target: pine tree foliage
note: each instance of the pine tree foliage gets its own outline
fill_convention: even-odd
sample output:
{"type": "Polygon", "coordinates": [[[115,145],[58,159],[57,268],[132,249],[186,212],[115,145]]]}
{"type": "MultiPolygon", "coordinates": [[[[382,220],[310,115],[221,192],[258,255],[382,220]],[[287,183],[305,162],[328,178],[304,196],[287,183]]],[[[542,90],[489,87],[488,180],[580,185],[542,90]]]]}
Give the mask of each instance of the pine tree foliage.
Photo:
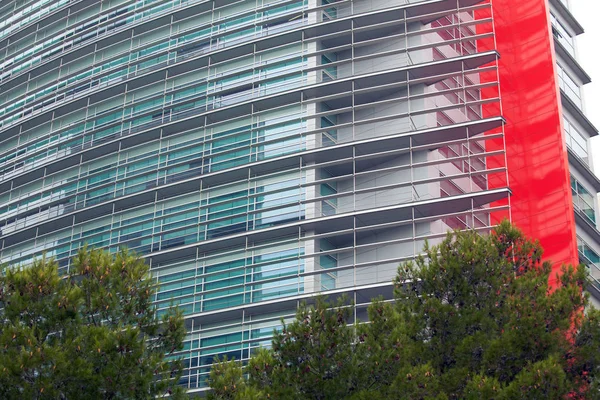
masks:
{"type": "Polygon", "coordinates": [[[149,275],[149,268],[142,259],[124,250],[114,255],[101,250],[91,250],[84,248],[76,256],[71,273],[65,277],[59,276],[57,264],[52,260],[44,257],[35,261],[32,266],[22,269],[4,268],[0,280],[0,399],[151,399],[168,393],[181,398],[182,390],[176,386],[181,367],[179,361],[169,361],[168,355],[181,349],[185,333],[182,315],[174,308],[158,319],[152,303],[156,288],[149,275]]]}
{"type": "Polygon", "coordinates": [[[542,250],[539,243],[526,237],[516,228],[504,221],[492,234],[485,236],[469,231],[449,233],[439,245],[426,247],[423,256],[400,266],[395,281],[395,301],[391,303],[376,298],[368,309],[369,323],[358,323],[350,319],[350,309],[346,303],[330,304],[320,298],[314,306],[303,306],[297,311],[296,320],[274,334],[272,348],[260,350],[245,366],[228,360],[211,371],[212,399],[243,399],[244,391],[263,398],[286,399],[560,399],[600,398],[600,313],[590,307],[584,288],[587,283],[585,267],[563,266],[556,288],[549,287],[551,264],[542,261],[542,250]]]}

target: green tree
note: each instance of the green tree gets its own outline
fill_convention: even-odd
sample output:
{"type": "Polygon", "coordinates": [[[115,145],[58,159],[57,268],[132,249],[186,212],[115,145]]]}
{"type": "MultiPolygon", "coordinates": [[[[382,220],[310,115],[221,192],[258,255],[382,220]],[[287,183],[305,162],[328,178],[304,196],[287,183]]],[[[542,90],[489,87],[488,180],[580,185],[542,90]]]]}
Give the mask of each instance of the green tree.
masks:
{"type": "Polygon", "coordinates": [[[213,367],[210,375],[213,399],[247,399],[241,394],[251,388],[263,397],[278,399],[333,399],[342,398],[349,390],[353,390],[360,382],[354,373],[357,368],[353,363],[359,359],[353,356],[355,332],[352,326],[348,324],[352,309],[346,306],[347,301],[344,297],[333,307],[321,298],[317,298],[315,306],[301,305],[297,311],[295,321],[290,324],[285,324],[280,332],[275,332],[271,350],[261,350],[250,361],[247,368],[249,380],[244,379],[237,363],[225,360],[213,367]]]}
{"type": "Polygon", "coordinates": [[[59,276],[57,263],[44,257],[35,261],[32,266],[22,269],[4,268],[0,278],[0,399],[148,399],[170,393],[177,397],[183,394],[177,386],[181,363],[168,356],[181,349],[185,333],[182,315],[175,309],[171,309],[159,318],[156,314],[152,302],[156,289],[149,275],[149,269],[142,259],[124,250],[112,255],[102,250],[90,250],[84,247],[75,258],[71,273],[64,277],[59,276]]]}
{"type": "Polygon", "coordinates": [[[231,393],[232,385],[224,385],[221,376],[231,376],[236,369],[236,388],[253,389],[265,397],[297,399],[492,399],[531,399],[596,398],[600,384],[600,313],[593,309],[584,314],[589,302],[583,290],[587,280],[585,267],[564,266],[555,288],[548,287],[551,265],[542,261],[542,250],[539,243],[526,237],[516,228],[504,221],[492,234],[483,236],[471,231],[449,233],[439,245],[425,247],[423,256],[400,266],[395,281],[395,303],[390,303],[376,298],[368,309],[369,323],[350,323],[349,312],[345,304],[330,304],[320,299],[313,307],[304,306],[299,309],[295,321],[274,334],[272,349],[262,350],[244,368],[245,376],[238,363],[226,362],[210,373],[215,399],[241,399],[240,395],[231,393]]]}

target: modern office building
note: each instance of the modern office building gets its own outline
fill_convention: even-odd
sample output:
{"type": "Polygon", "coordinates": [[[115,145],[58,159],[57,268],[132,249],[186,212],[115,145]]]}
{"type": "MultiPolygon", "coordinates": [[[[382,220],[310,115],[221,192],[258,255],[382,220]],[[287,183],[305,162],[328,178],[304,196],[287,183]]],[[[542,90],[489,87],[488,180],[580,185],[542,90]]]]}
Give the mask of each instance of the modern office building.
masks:
{"type": "MultiPolygon", "coordinates": [[[[597,196],[600,191],[600,181],[593,171],[593,158],[590,151],[589,139],[597,135],[598,131],[587,118],[584,101],[582,97],[581,86],[590,82],[590,78],[577,61],[577,51],[574,38],[584,30],[570,12],[569,3],[577,0],[550,1],[550,13],[551,27],[554,40],[555,54],[560,92],[564,134],[567,147],[576,229],[576,240],[578,247],[579,261],[588,265],[593,284],[589,289],[593,303],[598,307],[600,306],[600,233],[598,229],[599,218],[597,196]]],[[[593,109],[588,112],[598,112],[593,109]]]]}
{"type": "Polygon", "coordinates": [[[600,182],[592,172],[588,141],[598,132],[585,116],[579,87],[590,80],[576,61],[575,36],[583,31],[563,0],[252,0],[15,0],[0,3],[0,260],[13,265],[25,265],[44,252],[55,257],[65,272],[72,257],[84,243],[115,250],[124,245],[146,256],[161,289],[155,301],[160,309],[176,302],[185,312],[188,331],[184,355],[187,366],[182,382],[193,393],[202,393],[213,358],[219,354],[244,359],[268,339],[282,318],[292,318],[298,303],[320,293],[349,295],[355,302],[355,315],[365,321],[365,310],[372,296],[392,297],[391,281],[399,263],[419,254],[426,239],[434,243],[453,228],[474,228],[486,234],[502,217],[509,217],[531,235],[539,238],[556,266],[582,258],[594,272],[600,259],[597,200],[600,182]]]}

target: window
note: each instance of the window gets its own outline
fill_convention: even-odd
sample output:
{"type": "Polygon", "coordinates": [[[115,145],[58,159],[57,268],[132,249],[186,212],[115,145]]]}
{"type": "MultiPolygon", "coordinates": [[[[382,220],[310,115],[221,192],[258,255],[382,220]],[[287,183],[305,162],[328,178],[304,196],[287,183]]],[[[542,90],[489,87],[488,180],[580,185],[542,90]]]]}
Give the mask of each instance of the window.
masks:
{"type": "Polygon", "coordinates": [[[566,142],[569,148],[587,164],[589,163],[588,155],[587,139],[568,119],[563,117],[564,126],[566,142]]]}
{"type": "Polygon", "coordinates": [[[578,181],[571,175],[571,183],[574,206],[581,213],[588,219],[591,224],[595,226],[596,222],[596,217],[594,196],[578,181]]]}
{"type": "Polygon", "coordinates": [[[559,42],[567,51],[571,56],[575,57],[575,49],[574,40],[567,30],[555,16],[551,14],[552,31],[554,36],[559,42]]]}
{"type": "Polygon", "coordinates": [[[559,82],[559,86],[572,101],[580,108],[582,107],[581,91],[579,85],[575,81],[566,71],[561,65],[557,63],[557,67],[559,82]]]}

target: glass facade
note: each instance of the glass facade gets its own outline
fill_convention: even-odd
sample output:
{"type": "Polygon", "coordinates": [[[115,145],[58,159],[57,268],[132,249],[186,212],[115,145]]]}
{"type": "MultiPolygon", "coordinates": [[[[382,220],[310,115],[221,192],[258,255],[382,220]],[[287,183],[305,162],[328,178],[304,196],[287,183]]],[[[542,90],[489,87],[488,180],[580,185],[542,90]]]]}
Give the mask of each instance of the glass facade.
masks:
{"type": "Polygon", "coordinates": [[[44,252],[58,260],[62,272],[69,270],[72,255],[84,244],[116,251],[123,245],[144,255],[160,288],[155,299],[158,311],[174,302],[184,311],[188,333],[183,356],[186,367],[181,383],[194,392],[203,391],[213,358],[226,355],[246,360],[258,346],[265,345],[282,318],[292,318],[299,302],[321,292],[333,295],[348,293],[356,302],[355,315],[363,315],[369,299],[379,294],[389,296],[398,263],[419,254],[426,239],[434,243],[449,229],[471,227],[486,233],[493,225],[491,213],[506,211],[508,193],[495,51],[481,42],[494,36],[489,5],[454,1],[291,0],[229,1],[165,0],[83,2],[38,0],[7,2],[0,10],[0,134],[0,259],[15,266],[25,266],[44,252]]]}

